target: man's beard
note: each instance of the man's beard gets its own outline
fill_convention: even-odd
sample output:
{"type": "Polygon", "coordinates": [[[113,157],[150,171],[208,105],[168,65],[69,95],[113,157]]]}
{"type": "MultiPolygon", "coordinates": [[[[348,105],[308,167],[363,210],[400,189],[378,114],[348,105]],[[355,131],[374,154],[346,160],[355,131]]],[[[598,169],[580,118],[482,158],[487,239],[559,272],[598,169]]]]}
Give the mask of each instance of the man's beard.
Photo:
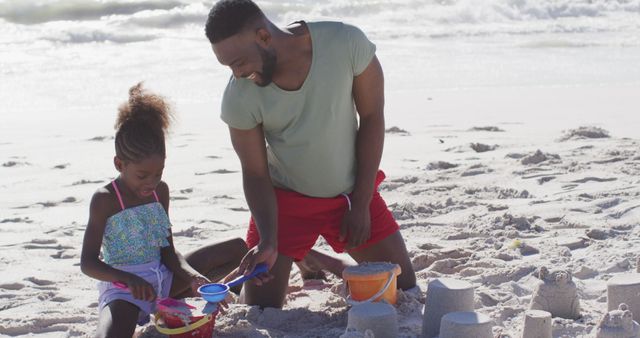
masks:
{"type": "Polygon", "coordinates": [[[261,87],[267,86],[272,82],[273,74],[275,70],[276,65],[277,57],[275,53],[270,53],[269,50],[263,48],[256,43],[256,46],[260,55],[263,65],[261,72],[261,81],[255,84],[261,87]]]}

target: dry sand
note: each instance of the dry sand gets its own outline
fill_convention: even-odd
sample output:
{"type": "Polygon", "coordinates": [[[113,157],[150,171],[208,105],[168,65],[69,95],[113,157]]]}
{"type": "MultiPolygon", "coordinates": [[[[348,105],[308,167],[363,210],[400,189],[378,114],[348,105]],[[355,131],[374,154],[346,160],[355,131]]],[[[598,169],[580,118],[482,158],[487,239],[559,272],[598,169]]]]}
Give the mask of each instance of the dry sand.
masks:
{"type": "MultiPolygon", "coordinates": [[[[640,140],[619,137],[602,129],[577,124],[563,132],[541,132],[538,138],[531,138],[526,125],[508,123],[495,125],[437,125],[413,131],[410,124],[389,126],[383,166],[389,178],[379,188],[400,225],[418,280],[418,288],[400,293],[397,307],[401,337],[414,337],[420,334],[426,283],[436,277],[465,279],[475,286],[475,309],[493,318],[495,335],[518,337],[536,282],[536,270],[542,266],[572,271],[582,306],[582,317],[576,320],[554,318],[553,327],[554,337],[577,337],[590,335],[606,309],[606,281],[614,275],[634,271],[640,243],[640,140]]],[[[116,174],[110,167],[111,137],[98,135],[84,138],[65,137],[43,140],[37,148],[25,148],[14,142],[2,143],[0,226],[0,336],[70,337],[91,335],[97,322],[97,294],[94,281],[80,273],[79,257],[90,194],[116,174]]],[[[241,188],[238,161],[228,145],[211,149],[212,138],[205,133],[175,134],[170,142],[166,178],[171,188],[173,229],[178,249],[186,251],[208,241],[244,235],[248,214],[241,188]]],[[[261,309],[233,303],[228,313],[217,318],[216,334],[221,337],[338,337],[345,331],[348,309],[343,281],[331,275],[324,281],[303,281],[294,268],[284,309],[261,309]]],[[[144,337],[160,337],[150,325],[142,329],[144,337]]],[[[316,248],[329,252],[327,244],[319,240],[316,248]]]]}

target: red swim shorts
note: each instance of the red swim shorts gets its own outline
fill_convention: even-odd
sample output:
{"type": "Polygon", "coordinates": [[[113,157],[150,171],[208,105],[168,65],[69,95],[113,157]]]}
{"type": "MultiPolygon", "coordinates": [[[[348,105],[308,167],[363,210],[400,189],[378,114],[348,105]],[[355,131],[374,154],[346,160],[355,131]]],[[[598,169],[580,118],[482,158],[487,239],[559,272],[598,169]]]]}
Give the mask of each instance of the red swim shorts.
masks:
{"type": "MultiPolygon", "coordinates": [[[[278,208],[278,253],[291,257],[297,261],[302,260],[311,249],[321,234],[335,252],[344,252],[348,241],[342,242],[339,239],[342,219],[350,204],[344,195],[331,198],[316,198],[303,195],[296,192],[275,188],[278,208]]],[[[378,171],[375,184],[375,190],[370,204],[371,226],[371,235],[368,241],[352,251],[357,251],[373,245],[399,230],[399,227],[377,190],[378,185],[384,180],[385,176],[382,171],[378,171]]],[[[256,246],[259,242],[259,235],[253,218],[251,218],[247,236],[247,243],[250,248],[256,246]]]]}

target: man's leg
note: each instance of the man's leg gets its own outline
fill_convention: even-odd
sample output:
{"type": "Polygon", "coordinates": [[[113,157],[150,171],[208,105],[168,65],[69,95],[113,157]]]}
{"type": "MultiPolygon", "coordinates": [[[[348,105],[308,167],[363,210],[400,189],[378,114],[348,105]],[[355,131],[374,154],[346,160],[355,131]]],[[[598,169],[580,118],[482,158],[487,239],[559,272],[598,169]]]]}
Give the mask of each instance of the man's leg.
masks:
{"type": "Polygon", "coordinates": [[[325,277],[323,271],[327,271],[342,279],[342,271],[348,266],[352,265],[354,264],[347,261],[316,250],[310,250],[302,260],[296,263],[301,272],[302,278],[305,279],[324,279],[325,277]]]}
{"type": "Polygon", "coordinates": [[[398,277],[398,287],[404,290],[410,289],[416,285],[416,277],[407,252],[405,243],[399,230],[381,241],[366,248],[356,251],[350,251],[349,253],[358,263],[365,262],[389,262],[399,264],[401,268],[401,273],[398,277]]]}
{"type": "Polygon", "coordinates": [[[283,305],[288,286],[290,271],[292,266],[293,258],[280,254],[279,254],[276,262],[269,272],[275,277],[268,282],[259,286],[255,285],[252,281],[247,281],[244,286],[243,295],[244,302],[249,305],[258,305],[262,308],[267,307],[281,308],[283,305]]]}

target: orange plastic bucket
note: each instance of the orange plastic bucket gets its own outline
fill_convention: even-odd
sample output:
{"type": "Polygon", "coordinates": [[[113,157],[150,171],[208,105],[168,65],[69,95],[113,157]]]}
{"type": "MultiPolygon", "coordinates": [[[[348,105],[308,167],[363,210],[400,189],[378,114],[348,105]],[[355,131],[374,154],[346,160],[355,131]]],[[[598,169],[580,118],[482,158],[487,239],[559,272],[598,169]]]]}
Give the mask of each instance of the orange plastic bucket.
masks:
{"type": "Polygon", "coordinates": [[[401,267],[397,264],[382,262],[366,262],[358,265],[345,268],[342,274],[343,278],[347,281],[349,292],[351,299],[357,302],[371,301],[376,302],[383,300],[390,304],[395,304],[397,299],[397,277],[401,272],[401,267]],[[374,298],[379,293],[381,294],[374,298]]]}
{"type": "Polygon", "coordinates": [[[215,323],[215,319],[218,313],[217,309],[213,314],[193,315],[186,318],[182,318],[171,313],[164,312],[160,312],[157,314],[164,321],[164,326],[159,324],[156,320],[155,324],[157,331],[170,337],[177,338],[193,338],[197,337],[202,338],[211,338],[213,334],[215,323]],[[186,322],[188,318],[188,324],[186,322]]]}

